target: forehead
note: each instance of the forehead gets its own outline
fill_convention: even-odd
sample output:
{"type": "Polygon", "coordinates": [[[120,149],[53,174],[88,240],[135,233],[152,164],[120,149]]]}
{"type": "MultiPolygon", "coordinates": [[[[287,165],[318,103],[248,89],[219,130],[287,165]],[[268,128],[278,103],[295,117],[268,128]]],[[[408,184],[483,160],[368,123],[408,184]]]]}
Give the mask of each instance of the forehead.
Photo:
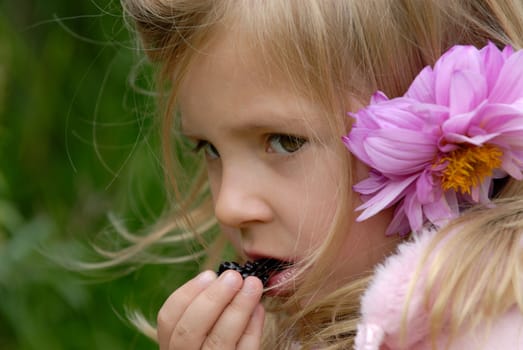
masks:
{"type": "Polygon", "coordinates": [[[246,37],[233,31],[226,33],[222,32],[196,53],[180,86],[177,97],[182,116],[182,126],[183,130],[193,129],[202,125],[192,125],[197,118],[208,112],[206,119],[212,118],[217,124],[221,120],[220,116],[234,114],[234,120],[239,123],[247,123],[251,127],[264,127],[265,116],[271,116],[281,124],[301,122],[305,126],[318,127],[324,112],[320,106],[298,92],[289,80],[263,59],[263,54],[258,47],[250,44],[246,37]]]}
{"type": "Polygon", "coordinates": [[[228,85],[232,82],[237,84],[241,82],[246,86],[262,88],[268,86],[281,85],[289,79],[284,79],[281,75],[277,73],[275,67],[271,67],[264,58],[264,53],[262,48],[257,45],[252,44],[252,39],[240,31],[232,28],[228,28],[218,27],[216,33],[213,34],[211,39],[201,48],[196,48],[181,85],[182,89],[189,87],[194,84],[204,84],[206,80],[215,79],[221,79],[224,85],[228,85]]]}

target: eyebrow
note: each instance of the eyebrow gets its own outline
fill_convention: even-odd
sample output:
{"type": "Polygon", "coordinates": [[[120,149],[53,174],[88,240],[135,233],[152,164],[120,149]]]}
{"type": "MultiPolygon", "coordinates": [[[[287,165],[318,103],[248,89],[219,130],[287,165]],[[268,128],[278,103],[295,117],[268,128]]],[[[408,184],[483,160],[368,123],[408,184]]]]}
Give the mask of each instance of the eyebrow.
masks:
{"type": "MultiPolygon", "coordinates": [[[[273,131],[277,131],[279,128],[284,130],[291,127],[295,129],[297,125],[301,129],[306,119],[302,118],[292,117],[284,117],[279,114],[279,118],[275,120],[266,121],[260,120],[243,122],[239,122],[235,125],[230,126],[229,131],[233,134],[239,134],[258,131],[262,130],[273,131]]],[[[181,133],[186,136],[191,137],[195,137],[199,135],[199,133],[186,127],[183,122],[183,117],[181,117],[182,122],[181,125],[181,133]]]]}

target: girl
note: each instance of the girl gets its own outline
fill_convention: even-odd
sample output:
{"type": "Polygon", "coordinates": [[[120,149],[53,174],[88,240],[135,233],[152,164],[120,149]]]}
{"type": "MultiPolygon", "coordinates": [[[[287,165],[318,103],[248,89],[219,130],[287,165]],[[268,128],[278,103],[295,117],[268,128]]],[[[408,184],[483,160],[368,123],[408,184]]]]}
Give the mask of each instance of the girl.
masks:
{"type": "MultiPolygon", "coordinates": [[[[181,235],[190,230],[196,238],[205,238],[214,219],[242,261],[272,258],[283,267],[272,273],[265,289],[257,277],[242,278],[237,271],[227,271],[218,277],[213,271],[205,271],[172,293],[158,313],[157,338],[161,349],[349,349],[419,349],[442,348],[523,349],[523,290],[522,279],[523,187],[521,182],[523,163],[523,51],[523,2],[519,0],[364,0],[235,1],[219,0],[124,0],[124,8],[137,27],[147,56],[157,66],[163,118],[164,155],[178,210],[165,225],[181,235]],[[178,162],[188,143],[199,155],[184,178],[178,162]]],[[[165,239],[168,230],[159,230],[137,244],[141,249],[165,239]]]]}

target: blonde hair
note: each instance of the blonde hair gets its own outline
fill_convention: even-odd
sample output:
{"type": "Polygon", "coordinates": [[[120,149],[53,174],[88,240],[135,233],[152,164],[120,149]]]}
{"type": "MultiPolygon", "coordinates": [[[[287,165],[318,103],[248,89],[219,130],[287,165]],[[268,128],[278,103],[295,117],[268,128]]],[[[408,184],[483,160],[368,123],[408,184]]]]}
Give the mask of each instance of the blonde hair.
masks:
{"type": "MultiPolygon", "coordinates": [[[[488,39],[498,45],[522,46],[523,20],[523,5],[522,1],[468,0],[364,0],[285,0],[245,1],[227,0],[122,0],[127,15],[135,25],[147,56],[158,69],[158,88],[161,92],[163,149],[168,178],[175,197],[176,207],[160,228],[143,239],[133,238],[133,252],[139,252],[159,242],[173,240],[189,231],[197,238],[215,223],[202,164],[197,162],[191,165],[190,180],[183,180],[182,159],[174,150],[183,151],[183,145],[176,144],[176,104],[177,90],[193,59],[227,26],[239,27],[260,52],[263,62],[286,76],[298,92],[324,106],[327,122],[334,136],[344,134],[349,126],[345,113],[350,108],[346,104],[348,95],[365,105],[372,92],[378,89],[393,97],[402,95],[417,74],[424,66],[432,64],[447,49],[456,44],[485,45],[488,39]]],[[[516,302],[523,311],[519,246],[522,230],[521,214],[523,187],[511,179],[498,196],[513,199],[501,201],[495,209],[478,208],[467,213],[459,220],[460,234],[447,241],[435,263],[431,267],[429,286],[443,280],[452,282],[440,286],[430,316],[433,323],[433,335],[441,331],[444,307],[449,303],[453,308],[450,321],[454,329],[466,323],[499,313],[516,302]],[[477,286],[471,279],[475,266],[484,266],[486,272],[496,268],[497,278],[479,278],[477,286]],[[458,263],[465,248],[469,258],[466,265],[458,263]],[[460,301],[466,302],[466,307],[460,308],[460,301]],[[505,286],[501,291],[496,291],[499,285],[505,286]],[[472,291],[472,298],[464,300],[472,291]]],[[[294,338],[305,348],[320,344],[328,348],[347,348],[351,346],[358,318],[359,296],[366,287],[369,274],[348,283],[335,292],[291,315],[285,312],[295,301],[312,292],[324,282],[332,254],[325,254],[337,248],[342,237],[337,227],[353,218],[351,198],[342,198],[328,238],[309,263],[314,269],[304,277],[296,296],[283,304],[279,303],[268,316],[265,344],[267,348],[290,348],[294,338]]],[[[348,175],[340,184],[340,193],[350,193],[351,166],[341,142],[337,151],[348,175]]]]}

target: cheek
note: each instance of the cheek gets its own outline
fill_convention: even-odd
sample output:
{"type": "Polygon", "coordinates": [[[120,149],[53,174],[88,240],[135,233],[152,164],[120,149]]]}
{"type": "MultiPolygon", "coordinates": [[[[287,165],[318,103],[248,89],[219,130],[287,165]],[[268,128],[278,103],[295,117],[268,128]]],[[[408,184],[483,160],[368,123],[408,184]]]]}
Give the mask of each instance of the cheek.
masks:
{"type": "Polygon", "coordinates": [[[218,168],[220,167],[214,166],[209,166],[209,164],[206,165],[207,169],[207,180],[209,185],[210,193],[213,205],[214,209],[216,205],[217,196],[218,196],[221,184],[221,169],[218,168]]]}
{"type": "Polygon", "coordinates": [[[219,188],[221,180],[221,169],[220,167],[216,165],[210,164],[206,161],[206,166],[207,178],[213,198],[214,198],[219,188]]]}
{"type": "Polygon", "coordinates": [[[343,187],[340,183],[342,168],[336,161],[327,159],[322,165],[312,169],[309,176],[297,196],[299,198],[296,202],[301,207],[302,226],[305,232],[307,232],[309,237],[309,246],[316,247],[323,241],[324,241],[329,233],[334,220],[337,209],[342,199],[341,196],[348,196],[348,193],[341,193],[343,187]]]}
{"type": "Polygon", "coordinates": [[[330,227],[334,219],[336,210],[338,203],[338,196],[336,191],[329,191],[329,188],[321,186],[322,190],[317,193],[311,193],[311,200],[306,211],[308,213],[305,217],[308,226],[312,232],[315,232],[316,240],[322,240],[328,233],[330,227]]]}
{"type": "Polygon", "coordinates": [[[403,238],[396,236],[386,236],[385,231],[392,217],[395,208],[389,208],[362,222],[352,222],[348,223],[347,235],[340,247],[340,253],[337,262],[337,266],[343,266],[343,271],[342,275],[348,277],[358,276],[363,272],[369,272],[388,255],[392,254],[403,238]]]}

